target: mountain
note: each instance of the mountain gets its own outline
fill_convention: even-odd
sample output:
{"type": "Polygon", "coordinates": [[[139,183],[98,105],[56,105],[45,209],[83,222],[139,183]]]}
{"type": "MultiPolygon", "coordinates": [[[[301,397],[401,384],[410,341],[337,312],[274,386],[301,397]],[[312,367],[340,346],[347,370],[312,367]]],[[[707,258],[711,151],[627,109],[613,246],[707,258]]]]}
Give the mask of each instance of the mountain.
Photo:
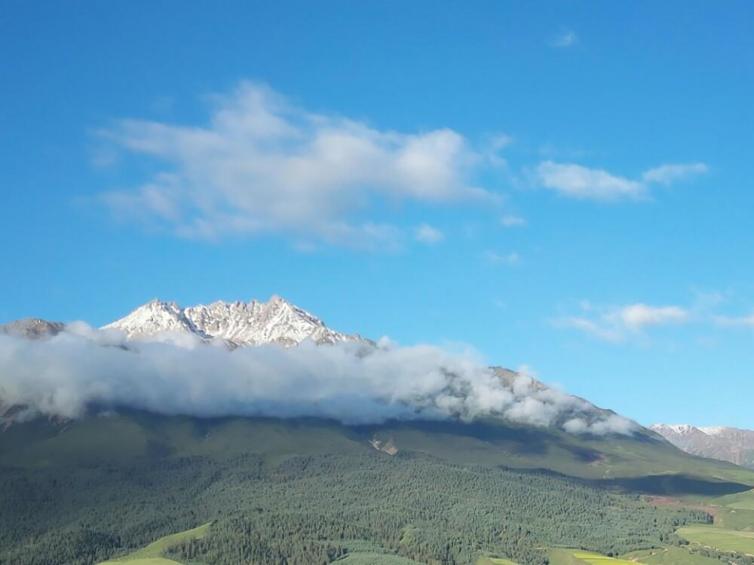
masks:
{"type": "Polygon", "coordinates": [[[727,461],[754,469],[754,430],[748,430],[729,427],[697,427],[686,424],[675,425],[661,424],[655,424],[649,428],[683,450],[694,455],[727,461]]]}
{"type": "Polygon", "coordinates": [[[64,329],[65,325],[60,322],[52,322],[37,318],[28,318],[19,320],[4,324],[0,324],[0,333],[4,334],[36,339],[56,335],[64,329]]]}
{"type": "MultiPolygon", "coordinates": [[[[384,379],[415,379],[438,371],[446,387],[437,386],[428,396],[420,388],[400,395],[385,388],[391,381],[381,381],[376,388],[386,392],[380,396],[382,405],[412,405],[412,413],[429,405],[428,417],[467,418],[468,398],[476,398],[472,383],[462,367],[447,368],[431,352],[416,359],[416,352],[392,362],[383,348],[357,335],[348,335],[331,330],[318,317],[274,295],[268,302],[217,302],[184,308],[173,302],[153,300],[120,319],[94,332],[68,326],[78,343],[86,342],[95,348],[117,346],[125,351],[133,350],[124,340],[159,341],[187,335],[206,343],[220,342],[234,349],[273,343],[290,349],[308,339],[317,344],[360,343],[366,347],[346,348],[335,357],[306,354],[293,363],[314,367],[325,365],[328,376],[339,365],[345,366],[350,383],[364,381],[359,390],[350,390],[352,404],[360,395],[372,395],[365,362],[384,379]],[[419,373],[403,370],[418,363],[422,367],[419,373]],[[432,404],[441,410],[431,415],[432,404]],[[387,370],[379,368],[393,362],[387,370]],[[434,396],[444,397],[435,403],[434,396]]],[[[516,422],[562,429],[578,434],[631,434],[639,425],[608,410],[601,409],[586,400],[550,388],[533,378],[501,367],[478,367],[479,371],[495,378],[490,388],[478,394],[500,399],[496,416],[516,422]]],[[[34,413],[59,417],[43,394],[31,402],[0,396],[0,425],[7,427],[34,413]]],[[[63,324],[34,320],[7,324],[8,332],[23,337],[50,337],[67,328],[63,324]]],[[[285,404],[290,395],[267,399],[258,395],[239,405],[238,390],[233,396],[216,400],[209,413],[217,413],[215,406],[236,404],[235,411],[221,411],[221,415],[270,415],[246,410],[246,405],[285,404]]],[[[333,396],[327,385],[315,384],[318,389],[310,391],[317,403],[303,397],[294,411],[297,415],[320,416],[317,406],[333,396]]],[[[230,358],[221,355],[213,357],[213,370],[224,374],[226,387],[237,381],[238,365],[225,366],[230,358]]],[[[283,356],[272,369],[278,386],[291,374],[301,374],[298,364],[291,369],[283,356]]],[[[364,416],[355,409],[338,408],[326,414],[343,420],[362,421],[364,416]]],[[[117,399],[97,397],[91,401],[94,410],[124,407],[117,399]]],[[[88,362],[81,368],[95,380],[114,369],[106,363],[98,369],[88,362]]],[[[241,389],[248,389],[247,378],[259,372],[266,355],[250,366],[242,377],[241,389]]],[[[130,358],[124,368],[126,374],[119,381],[118,387],[130,388],[128,373],[141,374],[130,358]]],[[[163,394],[155,409],[172,401],[179,389],[163,394]]],[[[79,397],[87,391],[98,390],[85,385],[80,391],[68,390],[64,398],[79,397]]],[[[196,400],[185,406],[172,412],[196,414],[196,400]]],[[[472,400],[474,414],[480,406],[489,406],[489,400],[472,400]]],[[[216,395],[217,382],[213,374],[209,391],[216,395]]],[[[386,417],[398,418],[398,413],[385,407],[386,417]]],[[[164,379],[168,370],[162,369],[153,379],[164,379]]],[[[153,380],[148,380],[147,395],[158,398],[150,388],[153,380]]],[[[191,376],[195,392],[199,384],[195,372],[191,376]]],[[[403,410],[404,418],[417,419],[416,415],[403,410]]],[[[251,350],[247,350],[239,362],[250,358],[251,350]]],[[[76,353],[79,359],[96,352],[76,353]]],[[[185,361],[190,363],[191,353],[187,351],[185,361]]],[[[13,384],[9,390],[20,390],[13,384]]],[[[28,379],[23,388],[29,390],[28,379]]],[[[488,407],[484,413],[495,412],[488,407]]],[[[31,354],[39,358],[40,351],[31,354]]],[[[126,403],[131,408],[141,407],[126,403]]]]}
{"type": "Polygon", "coordinates": [[[366,341],[359,336],[343,334],[327,327],[319,318],[278,296],[274,296],[267,302],[227,302],[219,301],[206,305],[198,305],[184,308],[173,302],[153,300],[141,306],[123,318],[106,325],[101,329],[113,329],[121,331],[130,339],[151,339],[167,333],[192,335],[206,341],[217,340],[223,341],[233,346],[253,346],[274,343],[288,347],[296,345],[305,340],[311,340],[318,344],[331,344],[348,341],[366,341]]]}
{"type": "MultiPolygon", "coordinates": [[[[682,553],[681,563],[707,563],[676,545],[678,527],[711,523],[706,507],[685,507],[674,498],[751,497],[754,471],[681,451],[659,434],[578,397],[567,395],[523,374],[498,367],[466,369],[445,359],[425,365],[428,347],[398,349],[399,362],[369,376],[395,354],[383,347],[292,347],[308,339],[323,345],[367,340],[333,331],[316,317],[276,296],[266,303],[216,303],[185,308],[170,302],[152,301],[103,329],[121,333],[69,327],[71,334],[45,341],[10,340],[0,376],[2,394],[26,393],[34,408],[0,400],[0,563],[85,565],[128,562],[130,555],[174,563],[220,565],[242,563],[307,565],[311,563],[473,565],[514,562],[523,565],[559,563],[549,558],[548,549],[577,547],[615,556],[655,547],[682,553]],[[124,339],[161,341],[166,334],[229,344],[235,349],[129,344],[124,339]],[[330,376],[340,355],[349,355],[343,377],[318,388],[313,360],[325,358],[324,373],[330,376]],[[256,396],[228,385],[234,382],[256,384],[258,363],[267,357],[276,362],[256,396]],[[286,376],[282,359],[296,358],[293,386],[264,402],[266,389],[281,386],[286,376]],[[81,412],[55,413],[56,401],[85,395],[95,399],[81,412]],[[335,405],[330,418],[316,412],[280,410],[302,390],[302,408],[335,405]],[[385,418],[344,419],[343,412],[388,407],[385,418]],[[408,401],[402,386],[411,380],[439,382],[437,389],[409,389],[408,401]],[[478,404],[509,407],[468,414],[461,410],[471,398],[478,404]],[[326,396],[331,388],[350,387],[361,381],[375,383],[375,388],[350,388],[347,395],[326,396]],[[206,396],[226,407],[226,411],[198,412],[206,396]],[[241,382],[233,379],[234,364],[253,359],[241,382]],[[445,412],[420,411],[425,406],[451,406],[445,412]],[[377,395],[378,403],[364,403],[364,391],[377,395]],[[193,363],[196,359],[212,361],[209,371],[193,363]],[[255,403],[269,412],[243,411],[255,403]],[[404,374],[399,370],[407,364],[418,369],[404,374]],[[284,347],[252,348],[265,343],[284,347]],[[23,378],[12,379],[14,366],[23,378]]],[[[42,338],[66,330],[62,324],[26,320],[6,325],[1,331],[26,338],[42,338]]],[[[748,528],[754,521],[742,507],[724,515],[748,528]]],[[[693,435],[695,429],[678,427],[679,434],[693,435]]]]}
{"type": "Polygon", "coordinates": [[[705,512],[638,497],[639,493],[670,495],[722,495],[745,492],[754,482],[754,474],[734,465],[687,455],[648,430],[629,437],[581,437],[555,430],[511,425],[493,418],[469,423],[447,421],[389,422],[379,425],[347,426],[323,419],[195,418],[122,410],[65,422],[38,419],[19,423],[0,434],[0,563],[95,563],[134,552],[158,538],[211,523],[207,540],[179,546],[167,555],[175,562],[226,565],[245,563],[301,565],[332,562],[382,564],[474,565],[482,555],[502,556],[522,565],[548,564],[546,547],[580,547],[613,555],[672,543],[676,527],[711,520],[705,512]]]}

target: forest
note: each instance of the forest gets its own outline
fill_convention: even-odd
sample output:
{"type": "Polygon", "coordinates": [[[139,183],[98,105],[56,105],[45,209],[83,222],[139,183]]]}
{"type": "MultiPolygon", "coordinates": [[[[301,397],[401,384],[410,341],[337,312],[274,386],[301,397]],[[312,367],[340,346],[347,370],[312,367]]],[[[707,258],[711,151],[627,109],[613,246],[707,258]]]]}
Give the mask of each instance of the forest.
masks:
{"type": "Polygon", "coordinates": [[[186,542],[173,549],[170,556],[182,562],[217,564],[276,564],[299,565],[331,562],[359,547],[369,546],[421,562],[447,565],[473,563],[481,555],[500,555],[528,565],[547,564],[546,546],[583,547],[609,555],[678,542],[673,530],[684,524],[710,522],[705,512],[651,506],[636,495],[614,492],[544,472],[522,472],[499,467],[451,464],[419,453],[399,453],[393,456],[376,451],[358,453],[287,456],[278,459],[251,454],[222,458],[203,456],[181,457],[145,457],[126,463],[91,464],[19,469],[9,466],[0,467],[0,490],[4,498],[0,510],[0,564],[94,564],[144,546],[156,538],[211,521],[211,533],[203,539],[186,542]]]}

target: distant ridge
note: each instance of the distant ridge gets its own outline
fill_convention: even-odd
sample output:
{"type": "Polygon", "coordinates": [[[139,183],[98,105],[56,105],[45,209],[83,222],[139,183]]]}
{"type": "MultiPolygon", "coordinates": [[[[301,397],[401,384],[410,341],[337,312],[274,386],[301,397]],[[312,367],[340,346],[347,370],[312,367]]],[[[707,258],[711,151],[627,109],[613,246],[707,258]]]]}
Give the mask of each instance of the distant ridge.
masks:
{"type": "Polygon", "coordinates": [[[12,335],[34,339],[46,337],[58,334],[66,327],[62,322],[53,322],[38,318],[26,318],[0,325],[0,334],[12,335]]]}
{"type": "Polygon", "coordinates": [[[754,430],[748,430],[729,427],[697,427],[687,424],[654,424],[649,428],[659,434],[679,448],[691,454],[726,461],[754,469],[754,430]]]}

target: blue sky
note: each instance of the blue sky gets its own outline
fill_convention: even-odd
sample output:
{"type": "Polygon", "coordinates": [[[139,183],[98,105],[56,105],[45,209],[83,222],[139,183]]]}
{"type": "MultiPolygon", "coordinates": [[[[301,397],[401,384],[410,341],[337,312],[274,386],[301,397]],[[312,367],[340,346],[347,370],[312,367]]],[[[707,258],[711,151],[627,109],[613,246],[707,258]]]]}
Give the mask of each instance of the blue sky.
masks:
{"type": "Polygon", "coordinates": [[[10,0],[0,15],[0,181],[4,243],[0,248],[0,319],[32,316],[103,324],[156,296],[184,304],[282,295],[322,317],[332,327],[405,343],[432,342],[454,348],[475,347],[490,363],[531,367],[540,378],[646,423],[661,421],[754,426],[754,235],[750,218],[754,200],[750,170],[754,109],[754,36],[749,32],[754,10],[749,2],[324,2],[223,2],[26,2],[10,0]]]}

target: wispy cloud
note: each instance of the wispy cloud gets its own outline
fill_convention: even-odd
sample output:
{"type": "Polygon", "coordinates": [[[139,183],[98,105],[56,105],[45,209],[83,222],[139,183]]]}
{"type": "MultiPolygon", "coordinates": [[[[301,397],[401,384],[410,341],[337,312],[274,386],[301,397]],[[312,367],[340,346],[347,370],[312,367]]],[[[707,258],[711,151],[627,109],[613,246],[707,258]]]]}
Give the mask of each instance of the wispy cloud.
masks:
{"type": "Polygon", "coordinates": [[[622,307],[618,312],[617,316],[620,323],[625,327],[632,331],[638,331],[646,327],[660,325],[684,323],[689,320],[689,313],[683,308],[676,306],[650,306],[642,303],[638,303],[622,307]]]}
{"type": "Polygon", "coordinates": [[[201,127],[140,120],[123,120],[102,135],[116,146],[131,153],[152,158],[162,165],[162,171],[138,187],[105,193],[101,199],[118,215],[158,224],[181,236],[215,239],[230,235],[249,235],[272,233],[330,243],[384,242],[395,236],[395,226],[381,224],[377,219],[355,220],[369,215],[375,202],[411,201],[428,205],[462,201],[495,202],[498,196],[472,182],[476,172],[488,163],[483,153],[474,150],[464,136],[448,128],[422,132],[406,133],[377,129],[357,120],[307,111],[294,105],[267,86],[244,82],[228,96],[219,97],[208,124],[201,127]]]}
{"type": "Polygon", "coordinates": [[[518,264],[520,261],[520,255],[516,252],[502,253],[491,250],[487,250],[484,254],[485,261],[493,265],[499,265],[512,266],[518,264]]]}
{"type": "Polygon", "coordinates": [[[635,200],[647,198],[652,184],[668,185],[706,172],[708,168],[704,163],[680,164],[666,164],[645,171],[639,180],[629,178],[611,173],[603,169],[592,168],[572,163],[560,163],[548,160],[540,163],[535,170],[535,182],[543,188],[552,190],[564,196],[579,199],[603,201],[635,200]]]}
{"type": "Polygon", "coordinates": [[[415,238],[418,242],[430,245],[436,244],[442,242],[445,238],[445,237],[442,231],[427,224],[420,224],[415,230],[415,238]]]}
{"type": "Polygon", "coordinates": [[[538,180],[542,187],[555,191],[565,196],[582,199],[604,200],[635,199],[645,196],[646,188],[642,183],[612,174],[602,169],[593,169],[576,164],[546,161],[539,164],[536,172],[538,180]]]}
{"type": "Polygon", "coordinates": [[[571,47],[577,44],[579,40],[578,36],[575,31],[571,30],[563,30],[551,40],[550,45],[556,48],[566,48],[571,47]]]}
{"type": "Polygon", "coordinates": [[[553,325],[560,328],[573,329],[583,332],[602,340],[614,342],[624,341],[628,337],[641,334],[645,329],[656,326],[685,324],[690,320],[691,316],[687,309],[675,305],[654,306],[640,303],[604,308],[596,308],[589,303],[583,303],[581,307],[582,313],[577,316],[562,317],[553,320],[553,325]]]}
{"type": "Polygon", "coordinates": [[[725,327],[749,327],[754,328],[754,311],[750,314],[742,316],[727,316],[719,315],[714,317],[714,321],[717,325],[725,327]]]}
{"type": "Polygon", "coordinates": [[[642,178],[644,182],[668,185],[678,181],[687,179],[702,174],[707,173],[709,169],[705,163],[699,163],[677,164],[665,164],[648,170],[643,173],[642,178]]]}
{"type": "Polygon", "coordinates": [[[512,214],[508,214],[503,216],[500,220],[501,225],[506,228],[510,228],[523,227],[527,225],[527,220],[520,216],[512,214]]]}

